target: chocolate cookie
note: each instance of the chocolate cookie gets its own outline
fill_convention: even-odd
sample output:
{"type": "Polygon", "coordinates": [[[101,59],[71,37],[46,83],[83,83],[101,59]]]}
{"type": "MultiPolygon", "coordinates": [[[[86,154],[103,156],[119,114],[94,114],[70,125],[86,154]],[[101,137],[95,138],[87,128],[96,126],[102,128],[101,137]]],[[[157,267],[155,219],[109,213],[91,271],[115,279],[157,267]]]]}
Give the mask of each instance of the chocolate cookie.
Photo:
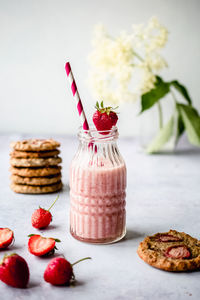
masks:
{"type": "Polygon", "coordinates": [[[175,230],[171,230],[168,232],[162,233],[158,233],[152,236],[147,236],[140,244],[137,251],[138,255],[147,263],[152,266],[163,270],[170,271],[175,271],[179,272],[184,271],[189,271],[196,270],[200,268],[200,241],[183,232],[179,232],[175,230]]]}
{"type": "Polygon", "coordinates": [[[50,185],[60,181],[61,179],[61,174],[57,174],[59,175],[55,175],[47,177],[24,177],[17,175],[11,175],[11,181],[16,184],[20,184],[33,185],[50,185]]]}
{"type": "Polygon", "coordinates": [[[19,141],[15,142],[13,142],[9,145],[15,150],[24,151],[42,151],[53,150],[60,146],[60,143],[56,141],[53,139],[28,139],[26,140],[19,141]]]}
{"type": "Polygon", "coordinates": [[[57,156],[60,152],[59,150],[40,151],[36,152],[30,151],[21,151],[15,150],[11,152],[10,155],[13,158],[38,158],[53,157],[57,156]]]}
{"type": "Polygon", "coordinates": [[[54,157],[52,158],[11,158],[10,161],[11,166],[18,167],[35,167],[50,166],[54,166],[58,165],[62,161],[60,157],[54,157]]]}
{"type": "Polygon", "coordinates": [[[50,167],[34,168],[29,168],[15,167],[11,167],[10,170],[12,174],[21,176],[26,177],[46,177],[52,175],[59,174],[61,171],[61,166],[54,166],[50,167]]]}
{"type": "Polygon", "coordinates": [[[60,190],[61,190],[62,186],[61,180],[60,182],[50,185],[38,186],[26,185],[11,183],[11,185],[10,186],[13,191],[17,193],[30,194],[38,194],[51,193],[56,192],[60,190]]]}

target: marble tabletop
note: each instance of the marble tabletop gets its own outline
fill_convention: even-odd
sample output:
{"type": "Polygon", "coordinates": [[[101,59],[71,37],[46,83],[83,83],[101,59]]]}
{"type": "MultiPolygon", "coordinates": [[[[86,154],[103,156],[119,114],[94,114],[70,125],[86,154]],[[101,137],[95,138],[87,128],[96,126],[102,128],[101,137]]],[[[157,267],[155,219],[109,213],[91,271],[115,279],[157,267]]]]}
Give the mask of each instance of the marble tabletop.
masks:
{"type": "MultiPolygon", "coordinates": [[[[92,260],[83,262],[74,267],[77,282],[75,287],[59,287],[51,286],[43,280],[43,272],[51,258],[37,258],[30,254],[27,249],[28,234],[38,232],[32,228],[30,220],[32,212],[39,206],[47,208],[55,198],[57,194],[39,195],[28,195],[16,194],[9,189],[9,145],[10,141],[21,139],[23,135],[0,135],[0,227],[8,227],[14,230],[15,238],[15,243],[6,253],[16,252],[27,260],[30,270],[30,282],[27,289],[15,289],[0,282],[0,300],[19,300],[24,299],[35,300],[52,299],[57,300],[61,299],[114,300],[126,299],[135,300],[152,299],[157,300],[200,299],[200,272],[182,273],[170,273],[153,268],[143,262],[138,256],[136,252],[139,242],[147,235],[157,232],[167,231],[171,228],[186,232],[200,239],[200,149],[193,148],[183,142],[175,154],[145,155],[135,139],[120,139],[119,148],[126,162],[128,171],[127,202],[127,233],[125,238],[120,242],[108,245],[92,245],[79,242],[71,237],[69,231],[69,190],[68,186],[70,162],[77,148],[77,141],[75,137],[61,136],[54,137],[62,143],[61,154],[63,161],[63,178],[64,188],[59,199],[52,210],[53,220],[49,228],[40,232],[45,236],[58,237],[62,242],[58,245],[58,249],[56,256],[64,254],[71,263],[84,256],[91,256],[92,260]]],[[[1,250],[0,255],[0,260],[5,252],[1,250]]]]}

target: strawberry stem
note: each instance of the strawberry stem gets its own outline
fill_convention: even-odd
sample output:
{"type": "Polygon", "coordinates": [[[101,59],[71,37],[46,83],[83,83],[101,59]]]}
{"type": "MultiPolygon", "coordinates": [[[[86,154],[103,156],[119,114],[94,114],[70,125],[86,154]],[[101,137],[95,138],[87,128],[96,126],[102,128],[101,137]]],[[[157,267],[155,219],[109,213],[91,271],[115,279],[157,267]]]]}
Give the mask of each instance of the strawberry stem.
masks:
{"type": "Polygon", "coordinates": [[[58,199],[59,197],[59,195],[58,195],[55,200],[52,204],[47,211],[51,211],[50,210],[54,205],[58,199]]]}
{"type": "Polygon", "coordinates": [[[78,263],[85,260],[89,259],[93,259],[90,257],[85,257],[87,258],[83,258],[77,261],[70,265],[73,266],[78,263]]]}
{"type": "Polygon", "coordinates": [[[118,106],[113,108],[114,107],[108,106],[109,107],[104,107],[104,104],[102,100],[100,103],[99,105],[99,103],[97,100],[95,108],[101,113],[107,113],[108,116],[112,110],[113,113],[114,111],[114,110],[118,109],[118,106]]]}

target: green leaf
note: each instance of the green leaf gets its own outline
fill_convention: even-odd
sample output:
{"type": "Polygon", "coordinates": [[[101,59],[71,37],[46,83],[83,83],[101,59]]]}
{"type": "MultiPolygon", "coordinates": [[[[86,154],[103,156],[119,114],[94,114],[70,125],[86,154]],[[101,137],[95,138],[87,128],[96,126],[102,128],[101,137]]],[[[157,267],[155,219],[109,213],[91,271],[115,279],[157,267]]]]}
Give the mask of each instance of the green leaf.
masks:
{"type": "Polygon", "coordinates": [[[174,116],[172,116],[166,125],[161,129],[157,135],[149,145],[147,148],[147,153],[154,153],[159,151],[169,140],[173,133],[174,120],[174,116]]]}
{"type": "Polygon", "coordinates": [[[189,105],[177,104],[178,107],[180,111],[182,118],[186,131],[188,138],[191,144],[193,144],[197,146],[200,146],[200,117],[196,109],[189,105]]]}
{"type": "Polygon", "coordinates": [[[145,94],[142,95],[141,104],[142,108],[140,113],[141,113],[150,108],[159,100],[165,96],[169,91],[169,83],[165,82],[159,77],[157,75],[157,80],[154,88],[145,94]]]}
{"type": "Polygon", "coordinates": [[[35,235],[35,234],[29,234],[28,237],[36,236],[35,235]]]}
{"type": "Polygon", "coordinates": [[[170,85],[171,85],[178,90],[189,104],[193,103],[192,102],[192,101],[186,88],[186,87],[181,84],[176,80],[172,81],[171,80],[170,85]]]}
{"type": "Polygon", "coordinates": [[[156,75],[156,84],[158,84],[162,82],[163,82],[163,80],[160,76],[156,75]]]}
{"type": "Polygon", "coordinates": [[[56,243],[57,242],[61,242],[62,241],[58,239],[54,239],[56,243]]]}
{"type": "Polygon", "coordinates": [[[185,127],[181,116],[179,113],[178,118],[178,137],[180,137],[182,135],[185,130],[185,127]]]}
{"type": "Polygon", "coordinates": [[[102,100],[101,103],[102,104],[100,104],[102,108],[104,107],[103,102],[102,100]]]}
{"type": "Polygon", "coordinates": [[[180,110],[177,105],[176,107],[176,111],[177,115],[176,126],[177,127],[176,130],[176,136],[175,143],[176,145],[181,135],[184,133],[185,129],[185,125],[184,125],[180,110]]]}
{"type": "Polygon", "coordinates": [[[96,104],[96,108],[99,109],[99,104],[97,100],[96,104]]]}

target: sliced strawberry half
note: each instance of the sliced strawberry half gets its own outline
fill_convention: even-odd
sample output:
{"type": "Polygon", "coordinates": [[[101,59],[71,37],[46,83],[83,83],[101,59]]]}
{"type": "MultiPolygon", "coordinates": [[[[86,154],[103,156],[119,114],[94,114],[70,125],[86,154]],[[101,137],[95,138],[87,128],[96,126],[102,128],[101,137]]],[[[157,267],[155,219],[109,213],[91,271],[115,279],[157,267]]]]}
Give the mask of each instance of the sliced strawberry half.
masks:
{"type": "Polygon", "coordinates": [[[188,247],[184,245],[175,245],[177,246],[172,246],[167,248],[164,253],[165,256],[170,258],[177,259],[187,259],[191,257],[191,255],[190,251],[188,247]]]}
{"type": "Polygon", "coordinates": [[[43,256],[50,255],[54,254],[56,247],[55,245],[56,243],[61,241],[58,239],[42,237],[41,235],[37,235],[31,234],[28,242],[28,249],[30,253],[36,256],[43,256]]]}
{"type": "Polygon", "coordinates": [[[181,241],[183,240],[179,238],[179,237],[171,235],[172,234],[158,234],[156,238],[156,241],[161,242],[176,242],[181,241]]]}
{"type": "Polygon", "coordinates": [[[0,228],[0,249],[6,249],[12,242],[14,238],[14,234],[13,231],[8,228],[0,228]]]}

